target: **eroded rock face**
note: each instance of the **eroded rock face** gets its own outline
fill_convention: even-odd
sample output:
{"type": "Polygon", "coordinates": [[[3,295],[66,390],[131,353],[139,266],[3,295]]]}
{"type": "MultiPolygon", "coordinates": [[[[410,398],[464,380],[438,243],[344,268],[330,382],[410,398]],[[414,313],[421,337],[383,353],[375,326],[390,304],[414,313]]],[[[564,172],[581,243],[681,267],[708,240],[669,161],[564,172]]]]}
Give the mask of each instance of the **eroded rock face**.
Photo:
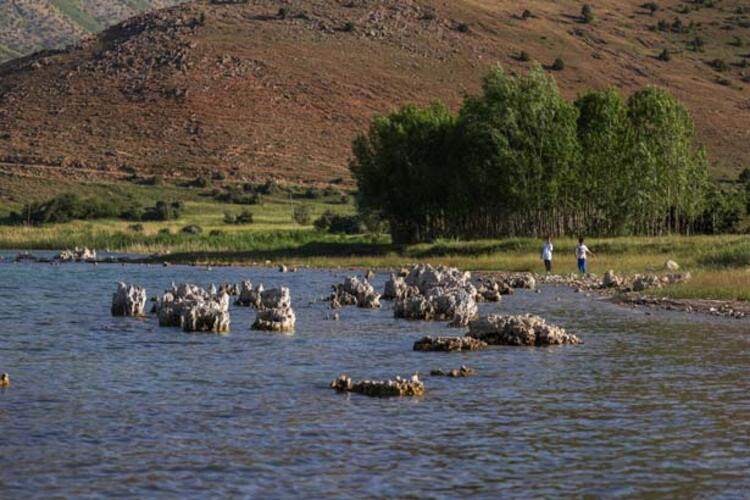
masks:
{"type": "Polygon", "coordinates": [[[252,329],[259,330],[279,332],[292,332],[295,326],[296,320],[295,314],[291,307],[282,307],[284,308],[261,309],[257,311],[255,322],[252,325],[252,329]]]}
{"type": "Polygon", "coordinates": [[[419,295],[421,291],[416,287],[407,285],[404,277],[391,274],[390,279],[386,281],[384,291],[382,298],[388,300],[399,300],[419,295]]]}
{"type": "Polygon", "coordinates": [[[372,397],[420,396],[425,393],[425,387],[423,382],[415,374],[411,379],[407,380],[400,377],[390,380],[365,380],[357,382],[353,382],[351,378],[345,375],[341,375],[331,383],[330,387],[338,392],[352,392],[361,394],[372,397]]]}
{"type": "Polygon", "coordinates": [[[333,291],[329,298],[332,307],[337,308],[347,305],[355,305],[361,308],[377,308],[381,307],[380,300],[380,295],[376,293],[371,284],[366,280],[361,281],[355,277],[347,277],[344,282],[333,286],[333,291]]]}
{"type": "Polygon", "coordinates": [[[485,342],[468,336],[460,337],[442,336],[444,337],[425,337],[415,342],[413,350],[418,351],[460,352],[463,351],[473,351],[483,349],[489,345],[485,342]]]}
{"type": "Polygon", "coordinates": [[[138,287],[120,282],[117,285],[117,289],[112,298],[111,312],[113,316],[140,316],[144,315],[147,298],[147,294],[145,288],[138,287]]]}
{"type": "Polygon", "coordinates": [[[235,303],[240,306],[247,306],[257,308],[261,308],[261,294],[264,290],[263,285],[261,284],[254,288],[249,280],[245,280],[240,285],[238,297],[235,303]]]}
{"type": "Polygon", "coordinates": [[[268,309],[291,308],[291,296],[289,288],[285,287],[281,287],[260,291],[260,309],[268,309]]]}
{"type": "Polygon", "coordinates": [[[582,342],[577,336],[569,334],[559,327],[547,324],[543,318],[531,315],[508,316],[498,315],[490,315],[469,323],[469,332],[466,336],[481,340],[491,345],[517,345],[536,346],[570,344],[581,344],[582,342]]]}
{"type": "Polygon", "coordinates": [[[209,291],[195,285],[184,283],[179,285],[173,285],[156,301],[155,308],[160,326],[180,327],[187,332],[204,332],[223,333],[229,331],[230,324],[229,307],[229,296],[226,292],[213,290],[209,291]]]}
{"type": "Polygon", "coordinates": [[[61,251],[54,259],[63,262],[81,262],[96,261],[96,251],[92,249],[75,247],[73,250],[66,249],[61,251]]]}

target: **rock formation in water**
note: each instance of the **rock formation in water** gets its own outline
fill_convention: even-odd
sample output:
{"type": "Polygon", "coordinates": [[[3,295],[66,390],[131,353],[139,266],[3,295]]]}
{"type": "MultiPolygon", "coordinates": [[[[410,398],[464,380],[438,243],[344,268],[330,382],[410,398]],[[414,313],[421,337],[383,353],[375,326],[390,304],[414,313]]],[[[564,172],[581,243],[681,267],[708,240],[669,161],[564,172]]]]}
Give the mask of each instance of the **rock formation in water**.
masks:
{"type": "Polygon", "coordinates": [[[473,376],[475,372],[474,369],[462,365],[459,369],[454,369],[447,371],[440,369],[431,370],[430,375],[433,376],[461,377],[473,376]]]}
{"type": "Polygon", "coordinates": [[[425,388],[424,384],[416,374],[408,380],[397,377],[391,380],[365,380],[357,382],[353,382],[351,378],[343,374],[331,383],[330,387],[338,392],[352,392],[374,397],[415,396],[422,396],[425,392],[425,388]]]}
{"type": "Polygon", "coordinates": [[[167,290],[157,302],[155,307],[160,326],[173,326],[180,327],[187,332],[204,332],[223,333],[229,331],[230,324],[229,307],[229,295],[223,291],[214,294],[198,286],[182,283],[167,290]]]}
{"type": "Polygon", "coordinates": [[[361,281],[355,277],[347,277],[344,282],[333,286],[333,291],[327,300],[330,300],[332,308],[338,308],[348,305],[355,305],[361,308],[377,308],[381,307],[380,298],[371,284],[366,280],[361,281]]]}
{"type": "Polygon", "coordinates": [[[256,318],[252,326],[253,329],[279,332],[290,332],[294,330],[296,321],[296,317],[291,305],[291,295],[289,289],[285,287],[265,290],[260,293],[260,305],[256,314],[256,318]]]}
{"type": "Polygon", "coordinates": [[[240,306],[247,306],[256,308],[256,309],[261,307],[261,294],[264,290],[263,285],[261,284],[254,288],[249,280],[246,280],[241,283],[237,299],[235,303],[240,306]]]}
{"type": "Polygon", "coordinates": [[[466,337],[477,339],[492,345],[515,345],[536,346],[570,344],[579,344],[583,342],[576,336],[568,333],[562,328],[549,324],[541,317],[530,315],[506,316],[493,314],[476,320],[469,323],[469,332],[466,337]]]}
{"type": "Polygon", "coordinates": [[[3,373],[1,374],[0,375],[0,387],[9,387],[10,385],[10,378],[8,373],[3,373]]]}
{"type": "Polygon", "coordinates": [[[62,262],[90,262],[96,260],[96,251],[92,249],[75,247],[73,250],[66,249],[62,251],[53,259],[62,262]]]}
{"type": "Polygon", "coordinates": [[[111,312],[113,316],[140,316],[144,315],[147,298],[146,289],[119,282],[116,291],[112,297],[111,312]]]}
{"type": "Polygon", "coordinates": [[[437,337],[426,336],[418,340],[414,343],[413,350],[418,351],[431,351],[450,352],[473,351],[483,349],[489,345],[485,342],[468,336],[460,337],[445,336],[437,337]]]}

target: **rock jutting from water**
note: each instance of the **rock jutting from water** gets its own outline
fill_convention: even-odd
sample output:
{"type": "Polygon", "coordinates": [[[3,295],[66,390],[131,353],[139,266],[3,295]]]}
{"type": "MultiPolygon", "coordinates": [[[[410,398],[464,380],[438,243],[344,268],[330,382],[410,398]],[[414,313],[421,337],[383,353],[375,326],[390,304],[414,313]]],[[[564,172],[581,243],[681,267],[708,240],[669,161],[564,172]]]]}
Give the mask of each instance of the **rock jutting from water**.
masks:
{"type": "Polygon", "coordinates": [[[0,374],[0,387],[9,387],[11,383],[10,382],[10,378],[8,373],[4,373],[0,374]]]}
{"type": "Polygon", "coordinates": [[[126,284],[122,282],[118,282],[116,291],[112,297],[111,312],[113,316],[143,316],[145,311],[145,307],[147,299],[146,289],[126,284]]]}
{"type": "Polygon", "coordinates": [[[380,300],[380,296],[373,287],[367,280],[360,280],[355,277],[347,277],[344,282],[333,286],[333,293],[327,298],[331,303],[331,308],[338,308],[348,305],[355,305],[361,308],[377,308],[381,307],[380,300]]]}
{"type": "Polygon", "coordinates": [[[482,298],[471,282],[471,274],[454,268],[442,266],[436,268],[430,265],[416,265],[403,280],[393,275],[386,285],[387,295],[396,297],[394,305],[394,317],[421,320],[448,320],[450,326],[465,326],[478,315],[477,300],[482,298]]]}
{"type": "Polygon", "coordinates": [[[567,333],[563,328],[548,324],[544,319],[538,316],[530,315],[506,316],[493,314],[476,320],[469,323],[469,332],[466,337],[474,338],[485,342],[490,345],[513,345],[536,346],[571,344],[580,344],[584,343],[576,336],[567,333]]]}
{"type": "Polygon", "coordinates": [[[293,332],[296,321],[296,317],[291,305],[291,295],[289,289],[284,287],[262,291],[260,295],[260,306],[256,314],[256,318],[251,327],[252,329],[279,332],[293,332]]]}
{"type": "Polygon", "coordinates": [[[53,259],[62,262],[88,262],[96,260],[96,251],[85,247],[81,248],[76,247],[72,250],[66,249],[62,251],[53,259]]]}
{"type": "Polygon", "coordinates": [[[427,336],[418,340],[414,343],[413,350],[418,351],[458,352],[465,351],[474,351],[486,348],[488,344],[481,340],[466,336],[462,337],[450,336],[433,337],[427,336]]]}
{"type": "Polygon", "coordinates": [[[223,333],[228,332],[230,327],[229,304],[229,295],[223,291],[214,294],[198,286],[184,283],[179,285],[174,285],[162,295],[156,303],[155,308],[160,326],[171,326],[180,327],[187,332],[204,332],[223,333]]]}
{"type": "Polygon", "coordinates": [[[261,294],[264,290],[263,285],[261,284],[254,288],[249,280],[245,280],[240,285],[237,300],[236,298],[235,304],[239,306],[245,306],[257,308],[261,308],[261,294]]]}
{"type": "Polygon", "coordinates": [[[442,369],[437,369],[431,370],[430,375],[433,376],[461,377],[471,376],[475,374],[475,370],[466,366],[462,365],[459,369],[454,369],[446,371],[442,369]]]}
{"type": "Polygon", "coordinates": [[[353,382],[351,378],[342,374],[330,384],[330,387],[338,392],[351,392],[373,397],[423,396],[425,392],[425,387],[423,383],[416,374],[408,380],[397,376],[395,379],[387,380],[365,380],[357,382],[353,382]]]}

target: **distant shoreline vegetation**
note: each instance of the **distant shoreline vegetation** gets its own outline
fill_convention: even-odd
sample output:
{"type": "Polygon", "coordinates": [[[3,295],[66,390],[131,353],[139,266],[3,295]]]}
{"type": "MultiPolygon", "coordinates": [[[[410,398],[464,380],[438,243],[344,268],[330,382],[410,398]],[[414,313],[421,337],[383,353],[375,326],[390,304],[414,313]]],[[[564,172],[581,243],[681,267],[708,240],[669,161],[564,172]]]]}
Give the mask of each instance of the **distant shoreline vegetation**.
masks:
{"type": "Polygon", "coordinates": [[[375,118],[368,131],[355,139],[350,167],[359,189],[358,208],[363,211],[377,210],[388,223],[394,243],[413,243],[445,238],[473,238],[588,234],[602,236],[713,233],[729,230],[742,216],[744,193],[723,190],[710,179],[706,153],[696,140],[693,121],[687,109],[666,90],[646,86],[626,100],[616,90],[588,91],[571,103],[560,96],[555,80],[538,67],[526,75],[510,75],[497,66],[484,77],[480,94],[467,97],[457,114],[439,102],[423,108],[409,104],[388,115],[375,118]]]}

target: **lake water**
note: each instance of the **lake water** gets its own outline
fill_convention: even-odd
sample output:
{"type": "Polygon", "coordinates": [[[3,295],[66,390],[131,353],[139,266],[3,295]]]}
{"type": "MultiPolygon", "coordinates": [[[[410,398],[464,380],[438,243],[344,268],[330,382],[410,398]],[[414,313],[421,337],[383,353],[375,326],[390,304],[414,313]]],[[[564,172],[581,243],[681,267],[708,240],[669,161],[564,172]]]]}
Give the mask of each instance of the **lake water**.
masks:
{"type": "MultiPolygon", "coordinates": [[[[560,287],[543,287],[540,294],[521,291],[497,304],[482,304],[482,312],[536,313],[584,338],[585,345],[548,348],[497,347],[473,353],[413,353],[412,342],[426,334],[463,334],[442,324],[396,320],[388,303],[380,310],[343,309],[340,322],[326,320],[327,304],[316,301],[348,274],[347,270],[279,273],[274,269],[20,264],[0,261],[0,371],[10,372],[12,387],[0,390],[0,498],[122,495],[143,497],[228,496],[279,497],[415,497],[607,495],[744,496],[750,489],[750,322],[625,308],[560,287]],[[112,318],[109,309],[116,280],[144,285],[152,297],[174,281],[201,284],[243,280],[290,287],[298,321],[294,336],[250,331],[254,310],[232,306],[230,335],[186,334],[176,329],[158,327],[156,319],[112,318]],[[409,376],[419,369],[428,387],[425,397],[384,399],[334,393],[327,385],[342,372],[357,378],[409,376]],[[455,369],[463,364],[477,369],[477,376],[460,379],[427,376],[431,368],[455,369]]],[[[379,290],[387,276],[380,274],[374,282],[379,290]]]]}

